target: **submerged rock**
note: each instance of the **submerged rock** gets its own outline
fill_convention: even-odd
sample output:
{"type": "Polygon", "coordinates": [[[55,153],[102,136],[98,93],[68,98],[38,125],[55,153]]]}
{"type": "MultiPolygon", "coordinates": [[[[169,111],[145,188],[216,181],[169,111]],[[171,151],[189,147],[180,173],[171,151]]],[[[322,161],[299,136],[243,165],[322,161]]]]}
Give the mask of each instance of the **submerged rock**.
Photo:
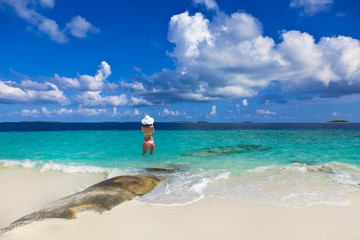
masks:
{"type": "Polygon", "coordinates": [[[316,166],[308,167],[307,170],[309,172],[319,172],[329,174],[335,174],[334,169],[329,166],[324,166],[324,165],[322,166],[316,166]]]}
{"type": "Polygon", "coordinates": [[[156,172],[167,173],[171,173],[175,171],[175,169],[163,168],[146,168],[144,169],[148,172],[156,172]]]}
{"type": "Polygon", "coordinates": [[[291,163],[295,163],[309,165],[314,165],[318,164],[317,162],[309,160],[294,160],[292,161],[291,162],[291,163]]]}
{"type": "Polygon", "coordinates": [[[131,200],[136,196],[140,196],[152,190],[160,180],[154,177],[134,176],[120,176],[118,177],[111,178],[89,187],[82,191],[66,197],[49,204],[40,210],[25,216],[17,220],[7,227],[1,230],[1,232],[9,231],[15,227],[48,218],[59,218],[70,219],[75,218],[77,213],[84,210],[94,210],[100,212],[111,210],[115,206],[125,201],[131,200]]]}
{"type": "Polygon", "coordinates": [[[272,148],[266,146],[252,145],[239,145],[237,146],[215,147],[208,148],[189,152],[188,152],[181,155],[188,156],[209,156],[213,155],[230,154],[246,152],[257,151],[266,151],[271,149],[272,148]]]}

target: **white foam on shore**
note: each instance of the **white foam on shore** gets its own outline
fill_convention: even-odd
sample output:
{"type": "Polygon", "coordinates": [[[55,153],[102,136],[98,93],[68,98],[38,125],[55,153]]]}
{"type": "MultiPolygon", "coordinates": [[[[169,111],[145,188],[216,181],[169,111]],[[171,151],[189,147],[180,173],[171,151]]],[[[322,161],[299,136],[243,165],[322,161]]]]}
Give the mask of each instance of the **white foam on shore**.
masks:
{"type": "Polygon", "coordinates": [[[32,161],[27,159],[22,161],[12,160],[0,160],[0,166],[7,168],[16,166],[26,168],[33,168],[38,164],[42,164],[42,162],[40,161],[32,161]]]}
{"type": "Polygon", "coordinates": [[[350,165],[333,162],[315,165],[310,165],[295,163],[283,166],[272,166],[260,167],[246,171],[239,175],[231,175],[230,172],[216,173],[209,171],[178,172],[159,184],[153,191],[138,200],[151,204],[158,205],[184,205],[189,204],[206,197],[213,197],[237,199],[252,202],[264,203],[272,205],[296,208],[300,208],[318,204],[341,206],[347,205],[351,203],[350,199],[355,194],[360,193],[360,169],[350,165]]]}
{"type": "MultiPolygon", "coordinates": [[[[352,195],[360,192],[360,169],[354,166],[335,162],[310,165],[299,163],[295,163],[279,166],[264,166],[245,171],[240,174],[234,174],[228,171],[216,171],[196,169],[177,170],[170,174],[165,174],[164,179],[157,185],[153,191],[139,198],[140,201],[155,205],[184,205],[192,203],[206,197],[228,198],[288,207],[304,207],[316,204],[337,205],[341,206],[350,204],[352,195]]],[[[37,169],[42,172],[51,171],[58,171],[71,174],[76,173],[103,174],[108,178],[120,175],[140,173],[142,169],[129,168],[124,170],[117,168],[108,168],[90,165],[62,164],[51,162],[34,161],[26,160],[21,161],[13,160],[0,160],[0,168],[7,168],[16,167],[37,169]]]]}
{"type": "Polygon", "coordinates": [[[126,172],[120,169],[116,168],[108,168],[89,165],[65,164],[60,164],[51,162],[49,163],[45,163],[41,161],[32,161],[27,159],[22,161],[18,160],[0,160],[0,167],[7,168],[13,167],[32,168],[40,170],[41,172],[50,171],[59,171],[65,173],[76,173],[99,174],[106,174],[106,178],[111,178],[120,175],[126,174],[126,172]]]}
{"type": "Polygon", "coordinates": [[[209,183],[216,181],[220,179],[226,179],[230,177],[230,172],[224,172],[220,173],[211,171],[197,170],[191,171],[175,172],[167,177],[164,181],[159,182],[155,189],[149,193],[143,196],[138,198],[139,201],[145,202],[149,204],[156,205],[174,206],[183,205],[187,205],[206,197],[205,192],[209,183]]]}

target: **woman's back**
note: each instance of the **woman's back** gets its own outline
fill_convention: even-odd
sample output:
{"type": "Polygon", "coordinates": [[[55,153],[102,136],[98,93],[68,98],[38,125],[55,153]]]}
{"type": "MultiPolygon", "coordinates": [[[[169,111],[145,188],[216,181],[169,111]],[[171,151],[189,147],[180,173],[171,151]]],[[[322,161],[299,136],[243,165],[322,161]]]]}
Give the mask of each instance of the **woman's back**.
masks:
{"type": "Polygon", "coordinates": [[[152,140],[152,134],[154,131],[154,127],[155,126],[151,125],[148,126],[145,125],[141,127],[142,132],[143,130],[144,136],[144,141],[147,141],[152,140]]]}

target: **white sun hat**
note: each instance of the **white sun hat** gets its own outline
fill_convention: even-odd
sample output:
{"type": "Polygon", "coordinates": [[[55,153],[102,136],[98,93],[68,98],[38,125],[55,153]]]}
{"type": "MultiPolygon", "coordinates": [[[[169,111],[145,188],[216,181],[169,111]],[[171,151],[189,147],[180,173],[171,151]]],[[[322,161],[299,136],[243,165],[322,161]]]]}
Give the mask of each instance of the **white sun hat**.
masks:
{"type": "Polygon", "coordinates": [[[154,123],[154,119],[152,118],[148,115],[146,115],[144,119],[142,119],[141,123],[144,125],[152,125],[154,123]]]}

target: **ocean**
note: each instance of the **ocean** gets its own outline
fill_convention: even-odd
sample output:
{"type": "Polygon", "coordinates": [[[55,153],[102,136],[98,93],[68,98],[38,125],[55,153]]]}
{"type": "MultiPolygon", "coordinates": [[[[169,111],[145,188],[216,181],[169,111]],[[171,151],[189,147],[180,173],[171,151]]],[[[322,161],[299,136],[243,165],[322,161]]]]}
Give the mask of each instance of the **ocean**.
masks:
{"type": "Polygon", "coordinates": [[[137,199],[150,204],[169,205],[188,204],[205,197],[229,198],[288,207],[306,207],[314,204],[345,205],[350,204],[352,196],[360,192],[360,124],[296,123],[154,123],[155,131],[153,135],[156,147],[153,155],[142,155],[143,136],[140,123],[121,123],[115,122],[93,123],[49,123],[41,122],[7,123],[0,123],[0,169],[18,167],[50,172],[61,171],[69,174],[81,172],[106,174],[107,178],[127,174],[144,174],[146,168],[172,168],[174,172],[160,172],[155,174],[164,179],[152,192],[137,199]]]}

